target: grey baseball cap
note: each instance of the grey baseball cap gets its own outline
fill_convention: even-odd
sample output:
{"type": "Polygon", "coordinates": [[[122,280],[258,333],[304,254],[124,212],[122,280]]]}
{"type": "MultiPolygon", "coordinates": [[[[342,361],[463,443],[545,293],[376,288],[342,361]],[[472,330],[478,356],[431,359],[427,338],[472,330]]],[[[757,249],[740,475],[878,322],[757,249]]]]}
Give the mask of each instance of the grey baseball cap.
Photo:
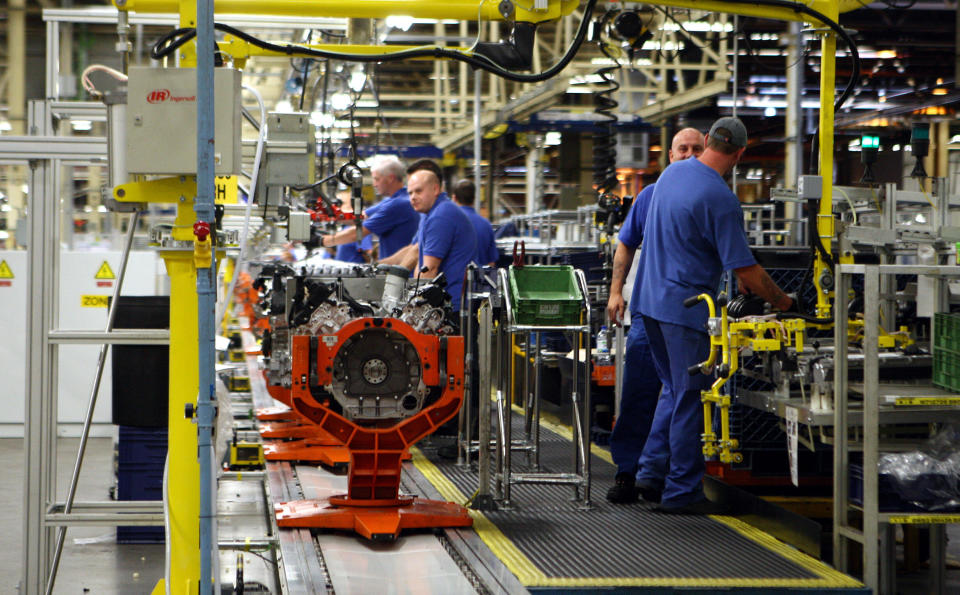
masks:
{"type": "Polygon", "coordinates": [[[713,123],[708,134],[711,138],[715,138],[737,147],[742,148],[747,145],[747,132],[745,127],[740,119],[733,117],[722,117],[713,123]]]}

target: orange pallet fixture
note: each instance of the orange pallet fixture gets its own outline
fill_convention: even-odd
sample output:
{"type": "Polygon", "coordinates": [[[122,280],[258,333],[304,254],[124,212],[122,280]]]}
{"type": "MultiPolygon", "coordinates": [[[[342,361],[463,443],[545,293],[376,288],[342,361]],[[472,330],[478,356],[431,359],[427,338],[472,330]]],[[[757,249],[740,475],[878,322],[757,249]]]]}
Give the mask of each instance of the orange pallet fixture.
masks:
{"type": "Polygon", "coordinates": [[[318,500],[306,500],[283,503],[276,505],[278,526],[285,527],[319,528],[354,531],[373,541],[393,541],[403,529],[456,527],[471,526],[472,520],[465,508],[457,504],[399,495],[402,459],[412,445],[458,413],[463,400],[464,354],[463,338],[420,334],[407,324],[395,318],[359,318],[346,324],[334,335],[292,337],[291,352],[293,386],[291,393],[293,408],[344,443],[350,451],[348,493],[318,500]],[[357,334],[373,331],[392,336],[399,334],[416,349],[424,385],[441,389],[440,397],[409,417],[398,420],[381,420],[362,425],[331,410],[327,398],[316,399],[311,389],[318,391],[332,382],[335,360],[342,346],[357,334]]]}

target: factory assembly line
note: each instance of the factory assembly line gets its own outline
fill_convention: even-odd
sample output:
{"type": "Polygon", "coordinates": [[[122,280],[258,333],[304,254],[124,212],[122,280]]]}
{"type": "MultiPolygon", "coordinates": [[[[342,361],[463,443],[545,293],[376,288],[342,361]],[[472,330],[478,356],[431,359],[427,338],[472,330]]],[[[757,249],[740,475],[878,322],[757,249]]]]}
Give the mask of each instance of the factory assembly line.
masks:
{"type": "MultiPolygon", "coordinates": [[[[26,511],[22,593],[53,592],[67,526],[84,522],[165,526],[165,574],[152,593],[553,593],[620,592],[896,593],[896,526],[924,525],[930,533],[931,592],[944,592],[944,524],[960,521],[950,509],[886,508],[877,469],[883,453],[931,438],[933,425],[959,419],[960,365],[944,364],[960,328],[950,315],[960,233],[953,220],[955,189],[921,171],[931,124],[917,120],[911,140],[918,190],[834,185],[834,115],[854,93],[861,67],[855,42],[839,21],[859,0],[666,0],[652,4],[567,0],[521,2],[361,0],[114,0],[125,66],[132,19],[161,16],[178,22],[149,49],[157,67],[132,66],[114,74],[117,87],[99,93],[106,119],[110,209],[129,216],[126,255],[139,217],[153,209],[170,209],[176,220],[150,229],[150,239],[169,275],[169,333],[149,335],[169,347],[168,447],[161,503],[128,502],[112,513],[75,500],[76,476],[62,502],[39,470],[30,470],[26,489],[44,502],[26,511]],[[622,393],[623,331],[606,313],[616,235],[632,200],[618,195],[616,177],[595,176],[596,204],[515,216],[516,233],[497,240],[512,262],[499,268],[469,264],[457,280],[431,267],[428,253],[412,266],[287,257],[293,243],[322,251],[322,238],[349,228],[360,244],[369,231],[372,164],[360,154],[350,107],[350,138],[341,154],[322,147],[309,111],[268,112],[246,69],[254,59],[317,60],[348,65],[417,60],[450,61],[507,81],[538,84],[558,76],[585,43],[600,43],[605,55],[637,50],[666,22],[662,7],[809,24],[818,43],[819,96],[816,175],[800,175],[794,189],[774,188],[770,199],[794,215],[790,226],[765,235],[781,242],[752,246],[756,258],[800,307],[779,313],[742,297],[731,278],[717,294],[690,295],[686,307],[707,303],[710,356],[688,373],[712,379],[702,396],[706,494],[730,514],[671,515],[649,503],[613,504],[602,497],[615,484],[616,466],[605,443],[622,393]],[[824,527],[766,495],[738,488],[738,479],[760,468],[761,454],[747,431],[752,418],[793,442],[779,464],[830,494],[824,527]],[[416,19],[479,21],[475,44],[384,45],[370,34],[369,20],[397,14],[416,19]],[[269,38],[255,23],[257,16],[346,19],[346,31],[297,42],[269,38]],[[542,68],[533,51],[547,27],[567,27],[571,44],[554,64],[542,68]],[[504,41],[480,41],[480,24],[504,26],[504,41]],[[579,253],[598,259],[588,267],[570,265],[579,253]],[[248,124],[256,130],[256,142],[242,139],[248,124]],[[256,94],[259,114],[241,100],[256,94]]],[[[30,327],[45,336],[28,353],[30,416],[51,416],[57,395],[42,379],[56,365],[55,342],[72,340],[52,326],[56,282],[46,272],[56,260],[56,207],[30,192],[32,237],[51,239],[31,245],[30,299],[40,304],[30,327]]],[[[48,165],[83,148],[53,149],[55,135],[39,127],[45,144],[31,160],[36,188],[54,184],[48,165]]],[[[30,431],[26,450],[49,452],[50,432],[30,431]]],[[[479,187],[482,128],[477,90],[474,156],[479,187]]],[[[106,332],[85,338],[119,343],[111,306],[106,332]]],[[[780,484],[755,474],[752,486],[776,487],[780,484]]]]}

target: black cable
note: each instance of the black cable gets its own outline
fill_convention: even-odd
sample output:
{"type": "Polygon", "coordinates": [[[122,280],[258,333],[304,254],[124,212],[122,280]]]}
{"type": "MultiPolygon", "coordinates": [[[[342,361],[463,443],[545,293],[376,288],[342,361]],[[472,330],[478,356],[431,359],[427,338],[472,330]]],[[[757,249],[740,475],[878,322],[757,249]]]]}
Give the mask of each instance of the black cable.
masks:
{"type": "MultiPolygon", "coordinates": [[[[314,49],[292,44],[277,44],[261,40],[229,25],[218,23],[214,24],[215,29],[228,33],[259,48],[291,56],[303,56],[334,59],[357,62],[383,62],[432,57],[457,60],[515,82],[539,82],[552,78],[566,67],[576,54],[585,39],[594,8],[598,0],[588,0],[584,10],[582,20],[572,43],[560,60],[548,69],[538,74],[521,74],[504,69],[482,55],[471,56],[455,50],[438,47],[397,51],[378,55],[350,54],[314,49]]],[[[156,60],[160,60],[172,53],[196,35],[195,28],[179,28],[167,33],[158,40],[151,49],[151,57],[156,60]]]]}
{"type": "MultiPolygon", "coordinates": [[[[313,60],[306,60],[303,68],[301,84],[301,94],[299,104],[299,111],[303,111],[304,102],[307,86],[309,72],[310,66],[313,60]]],[[[308,32],[306,43],[309,44],[311,40],[313,32],[311,28],[308,32]]]]}

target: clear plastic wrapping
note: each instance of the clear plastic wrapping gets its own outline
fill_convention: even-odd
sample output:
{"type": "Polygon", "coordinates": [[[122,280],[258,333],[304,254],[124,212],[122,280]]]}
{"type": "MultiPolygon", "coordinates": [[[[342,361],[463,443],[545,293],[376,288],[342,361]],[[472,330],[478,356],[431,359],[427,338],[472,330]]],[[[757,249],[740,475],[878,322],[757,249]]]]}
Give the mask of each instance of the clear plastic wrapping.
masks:
{"type": "Polygon", "coordinates": [[[933,511],[953,510],[960,508],[960,426],[951,424],[942,427],[940,431],[921,446],[918,450],[906,452],[881,455],[879,460],[880,486],[881,491],[889,489],[896,493],[900,500],[922,510],[933,511]]]}

